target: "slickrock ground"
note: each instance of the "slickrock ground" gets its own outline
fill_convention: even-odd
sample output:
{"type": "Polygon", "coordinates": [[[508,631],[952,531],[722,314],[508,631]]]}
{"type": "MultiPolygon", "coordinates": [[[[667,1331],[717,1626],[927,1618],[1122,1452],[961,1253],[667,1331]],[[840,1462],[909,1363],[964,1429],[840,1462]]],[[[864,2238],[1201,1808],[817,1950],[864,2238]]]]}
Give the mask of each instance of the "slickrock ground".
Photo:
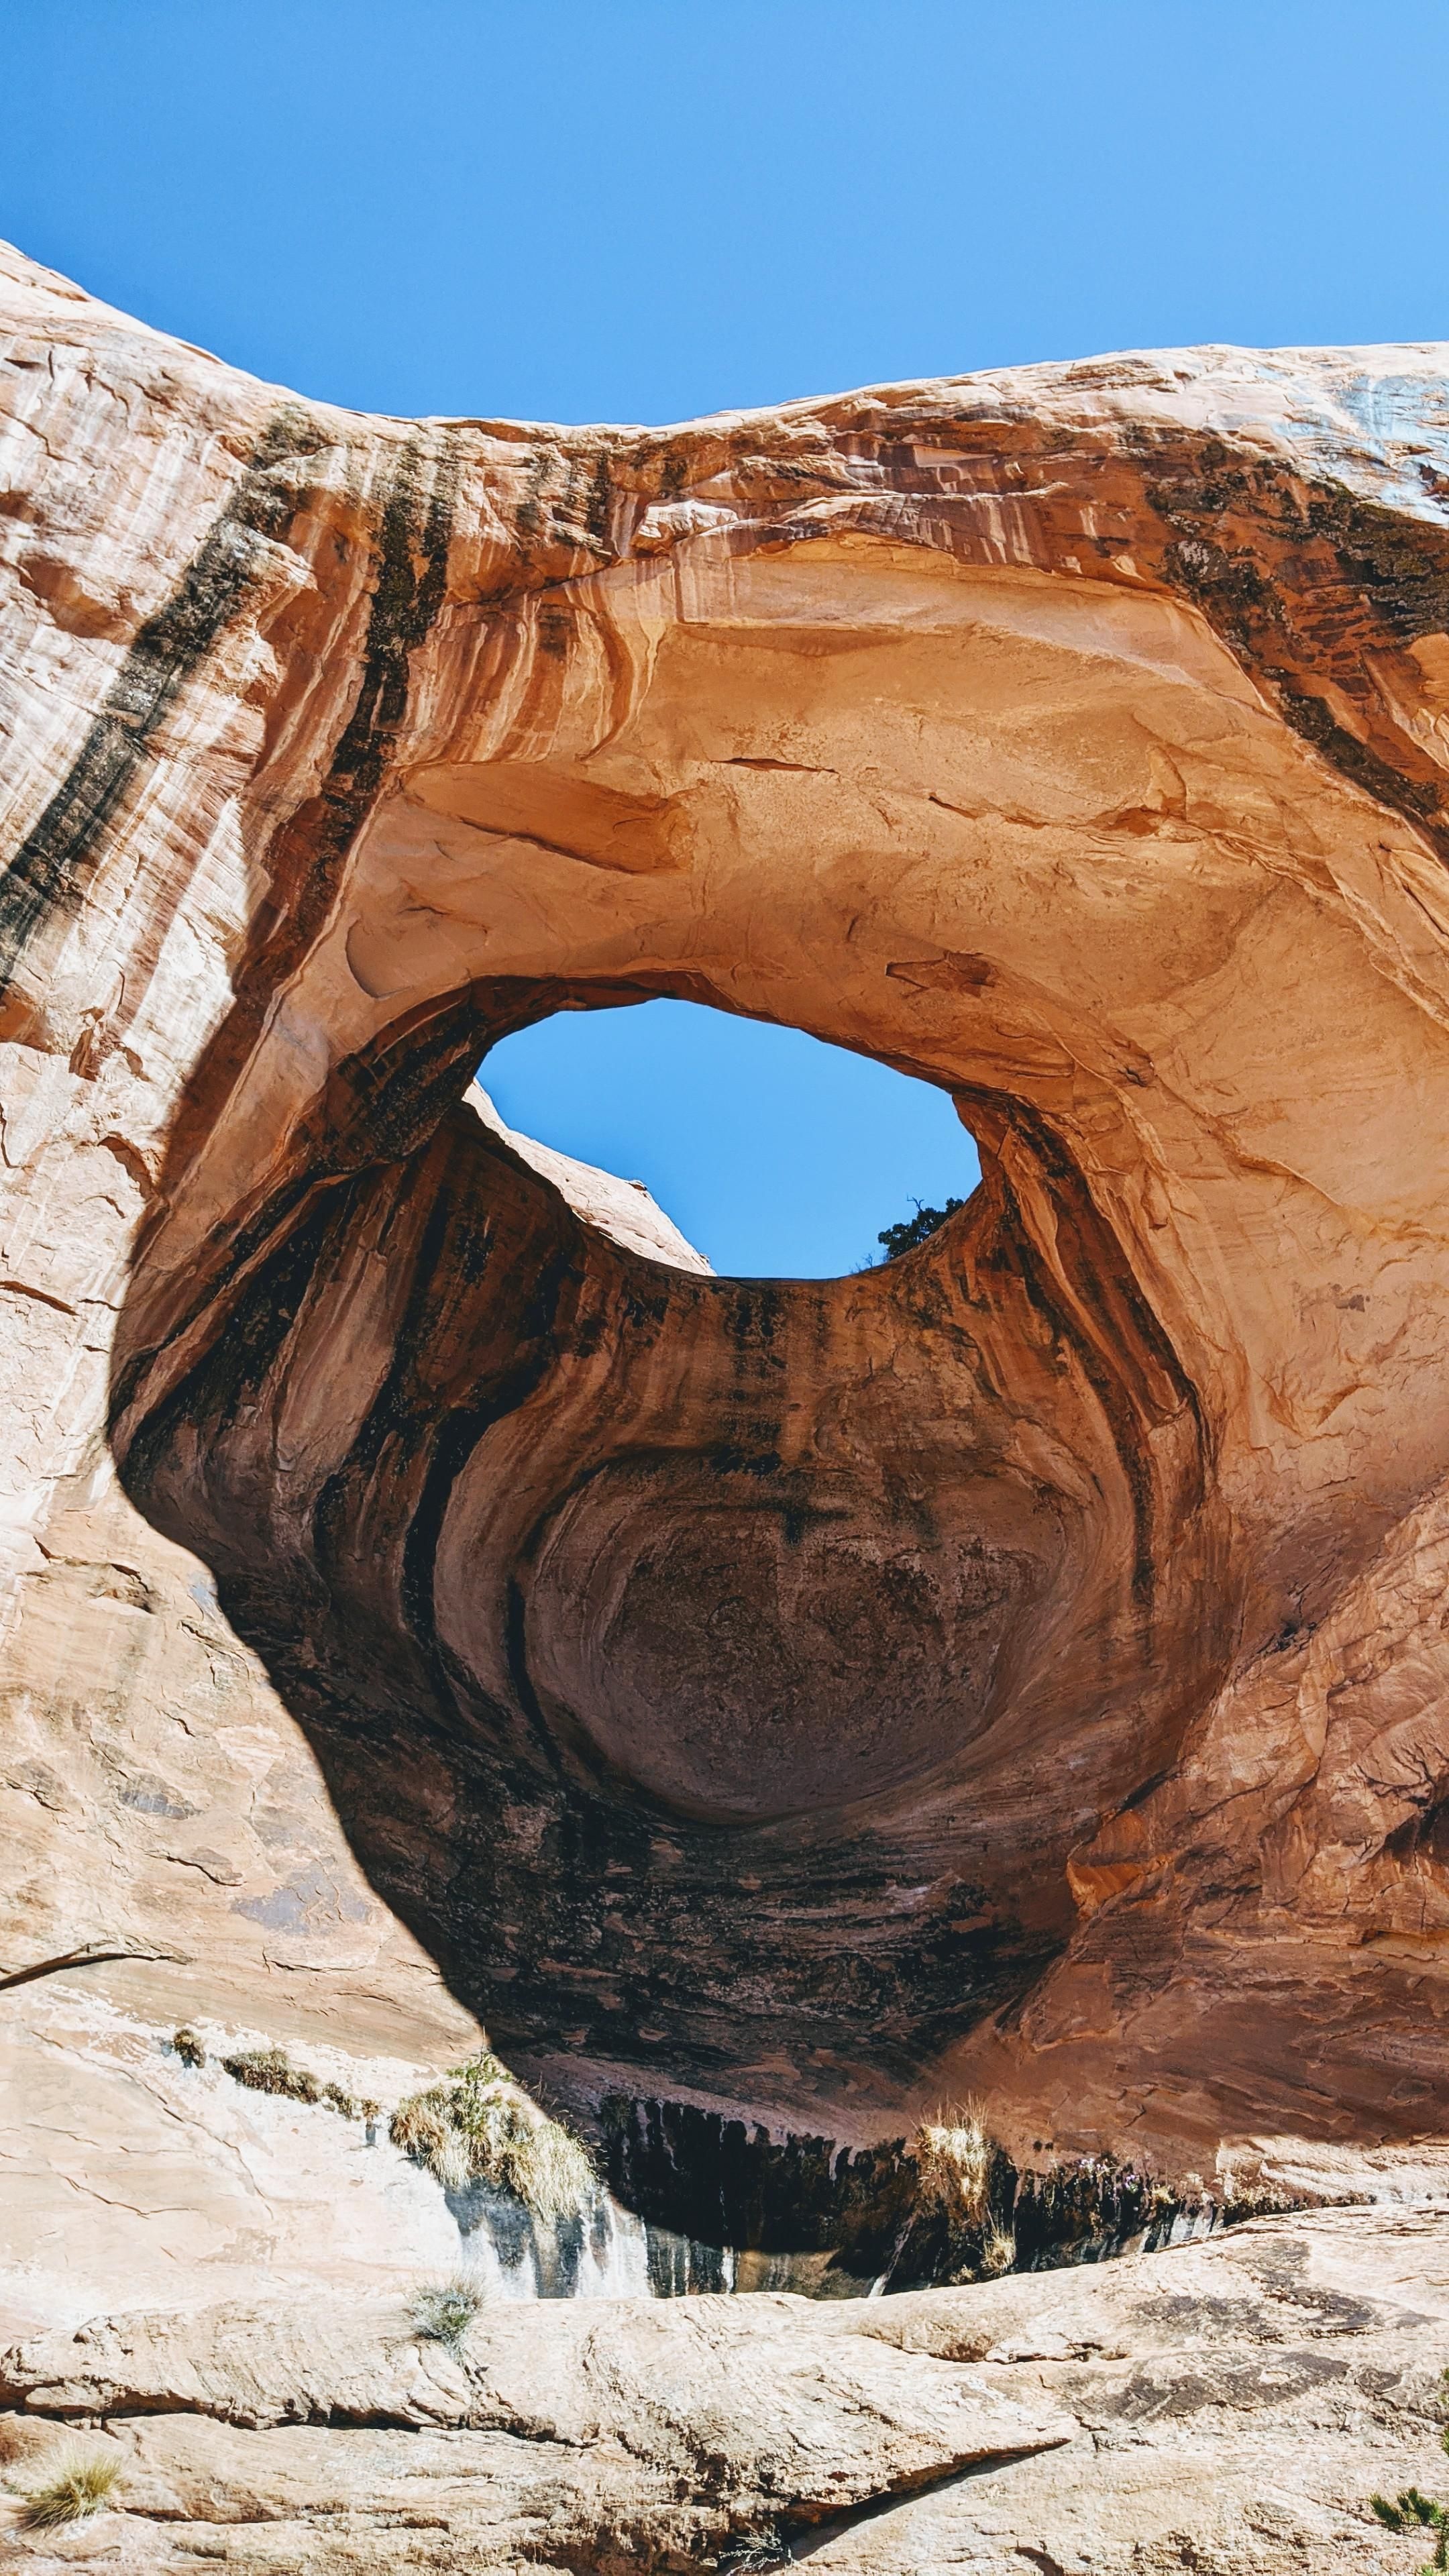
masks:
{"type": "Polygon", "coordinates": [[[23,2344],[0,2361],[0,2438],[11,2482],[24,2483],[82,2421],[87,2444],[125,2461],[120,2507],[66,2539],[11,2530],[11,2563],[39,2572],[89,2560],[138,2571],[215,2564],[264,2573],[542,2567],[596,2572],[718,2565],[753,2544],[788,2543],[798,2560],[872,2576],[1038,2567],[1075,2576],[1209,2568],[1218,2576],[1287,2576],[1307,2565],[1408,2576],[1425,2543],[1389,2536],[1367,2510],[1374,2490],[1443,2492],[1441,2375],[1449,2345],[1449,2223],[1443,2214],[1399,2209],[1258,2222],[1209,2244],[1065,2274],[829,2306],[773,2297],[513,2308],[476,2321],[457,2357],[413,2337],[396,2305],[369,2297],[133,2315],[23,2344]]]}

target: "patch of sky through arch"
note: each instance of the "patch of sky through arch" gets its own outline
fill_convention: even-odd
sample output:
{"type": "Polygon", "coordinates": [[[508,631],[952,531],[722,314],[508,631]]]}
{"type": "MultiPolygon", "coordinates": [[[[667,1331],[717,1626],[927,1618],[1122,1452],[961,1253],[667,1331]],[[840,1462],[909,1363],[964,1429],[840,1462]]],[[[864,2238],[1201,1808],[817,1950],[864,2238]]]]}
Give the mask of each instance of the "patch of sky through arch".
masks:
{"type": "Polygon", "coordinates": [[[706,1006],[663,999],[640,1005],[560,1014],[499,1042],[480,1069],[480,1079],[507,1125],[556,1150],[647,1186],[656,1201],[722,1276],[831,1277],[862,1269],[880,1258],[879,1231],[926,1206],[968,1196],[980,1175],[976,1150],[947,1093],[796,1030],[745,1020],[706,1006]]]}

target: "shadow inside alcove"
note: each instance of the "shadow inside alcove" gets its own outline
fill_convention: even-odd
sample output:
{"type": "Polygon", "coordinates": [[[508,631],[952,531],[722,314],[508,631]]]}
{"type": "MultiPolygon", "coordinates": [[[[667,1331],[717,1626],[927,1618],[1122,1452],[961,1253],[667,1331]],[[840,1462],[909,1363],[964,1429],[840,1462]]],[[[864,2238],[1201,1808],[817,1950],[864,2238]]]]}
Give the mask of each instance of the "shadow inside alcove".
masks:
{"type": "MultiPolygon", "coordinates": [[[[691,1276],[611,1240],[458,1099],[493,1033],[558,1005],[632,999],[617,988],[467,988],[339,1067],[306,1160],[239,1229],[224,1273],[165,1343],[122,1332],[116,1434],[128,1492],[150,1519],[213,1566],[222,1606],[306,1731],[361,1866],[517,2068],[585,2107],[612,2093],[773,2104],[811,2132],[876,2134],[952,2042],[1021,1995],[1061,1947],[1072,1911],[1062,1875],[1039,1857],[1072,1831],[1076,1794],[1044,1794],[1037,1745],[1091,1733],[1130,1779],[1144,1758],[1143,1730],[1120,1719],[1120,1678],[1151,1658],[1084,1486],[1131,1537],[1135,1495],[1069,1304],[1034,1262],[1018,1199],[988,1148],[981,1188],[935,1238],[899,1263],[828,1281],[691,1276]],[[1022,1424],[1050,1419],[1071,1473],[1021,1465],[1022,1424]],[[1060,1650],[1083,1625],[1099,1642],[1083,1662],[1060,1650]]],[[[1111,1259],[1060,1181],[1085,1265],[1111,1259]]],[[[1182,1716],[1160,1690],[1152,1745],[1182,1716]]]]}

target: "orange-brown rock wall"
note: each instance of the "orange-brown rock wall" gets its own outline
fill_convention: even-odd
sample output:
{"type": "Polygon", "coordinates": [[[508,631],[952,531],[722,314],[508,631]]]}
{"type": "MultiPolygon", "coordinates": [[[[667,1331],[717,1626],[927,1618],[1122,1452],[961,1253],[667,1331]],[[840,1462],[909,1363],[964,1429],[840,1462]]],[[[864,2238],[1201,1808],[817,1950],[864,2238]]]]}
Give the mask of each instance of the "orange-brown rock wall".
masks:
{"type": "MultiPolygon", "coordinates": [[[[661,432],[367,421],[277,395],[11,261],[5,440],[3,1042],[11,1709],[23,1755],[66,1783],[73,1671],[108,1675],[101,1772],[150,1739],[154,1683],[121,1683],[120,1622],[156,1614],[167,1679],[187,1671],[186,1620],[115,1587],[206,1568],[252,1715],[295,1741],[303,1840],[347,1844],[389,1998],[436,1962],[438,2031],[466,2011],[575,2098],[670,2089],[843,2135],[883,2130],[949,2088],[985,2086],[1016,2145],[1142,2142],[1178,2163],[1281,2136],[1373,2147],[1433,2131],[1442,2112],[1449,1774],[1436,1544],[1449,1441],[1441,1372],[1448,1300],[1449,567],[1443,352],[1190,353],[911,386],[661,432]],[[837,1283],[716,1281],[615,1240],[462,1103],[489,1043],[542,1012],[661,993],[796,1024],[945,1086],[983,1149],[979,1193],[908,1261],[837,1283]]],[[[100,1828],[77,1834],[63,1897],[34,1865],[10,1899],[15,1960],[61,1954],[98,1881],[100,1828]]],[[[247,1892],[184,1903],[188,1974],[234,1941],[247,1892]]],[[[157,1950],[169,1907],[129,1857],[106,1903],[157,1950]]],[[[25,1849],[50,1851],[48,1809],[22,1786],[25,1849]]]]}

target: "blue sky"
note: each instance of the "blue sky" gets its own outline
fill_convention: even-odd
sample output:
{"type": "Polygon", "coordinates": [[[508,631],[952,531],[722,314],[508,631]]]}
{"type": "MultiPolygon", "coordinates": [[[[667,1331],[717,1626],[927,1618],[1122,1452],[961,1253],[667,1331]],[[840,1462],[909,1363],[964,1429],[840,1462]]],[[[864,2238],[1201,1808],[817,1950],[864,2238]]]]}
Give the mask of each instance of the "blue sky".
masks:
{"type": "MultiPolygon", "coordinates": [[[[395,412],[660,421],[876,381],[1132,347],[1222,340],[1261,345],[1449,336],[1449,0],[995,0],[591,0],[5,0],[0,232],[120,306],[312,396],[395,412]]],[[[868,1256],[878,1226],[963,1183],[949,1106],[868,1067],[888,1143],[864,1150],[862,1071],[846,1065],[832,1101],[816,1043],[656,1005],[642,1012],[554,1023],[493,1066],[511,1122],[652,1183],[720,1267],[827,1272],[868,1256]],[[743,1188],[732,1160],[749,1130],[765,1155],[770,1130],[800,1147],[769,1187],[743,1188]],[[563,1078],[590,1044],[588,1127],[568,1131],[563,1078]]]]}
{"type": "Polygon", "coordinates": [[[662,1000],[631,1008],[564,1014],[502,1042],[482,1067],[481,1078],[508,1124],[631,1179],[640,1177],[716,1269],[742,1275],[833,1276],[880,1258],[878,1231],[921,1200],[930,1205],[970,1194],[979,1170],[974,1147],[947,1094],[793,1030],[757,1025],[696,1004],[662,1000]]]}

